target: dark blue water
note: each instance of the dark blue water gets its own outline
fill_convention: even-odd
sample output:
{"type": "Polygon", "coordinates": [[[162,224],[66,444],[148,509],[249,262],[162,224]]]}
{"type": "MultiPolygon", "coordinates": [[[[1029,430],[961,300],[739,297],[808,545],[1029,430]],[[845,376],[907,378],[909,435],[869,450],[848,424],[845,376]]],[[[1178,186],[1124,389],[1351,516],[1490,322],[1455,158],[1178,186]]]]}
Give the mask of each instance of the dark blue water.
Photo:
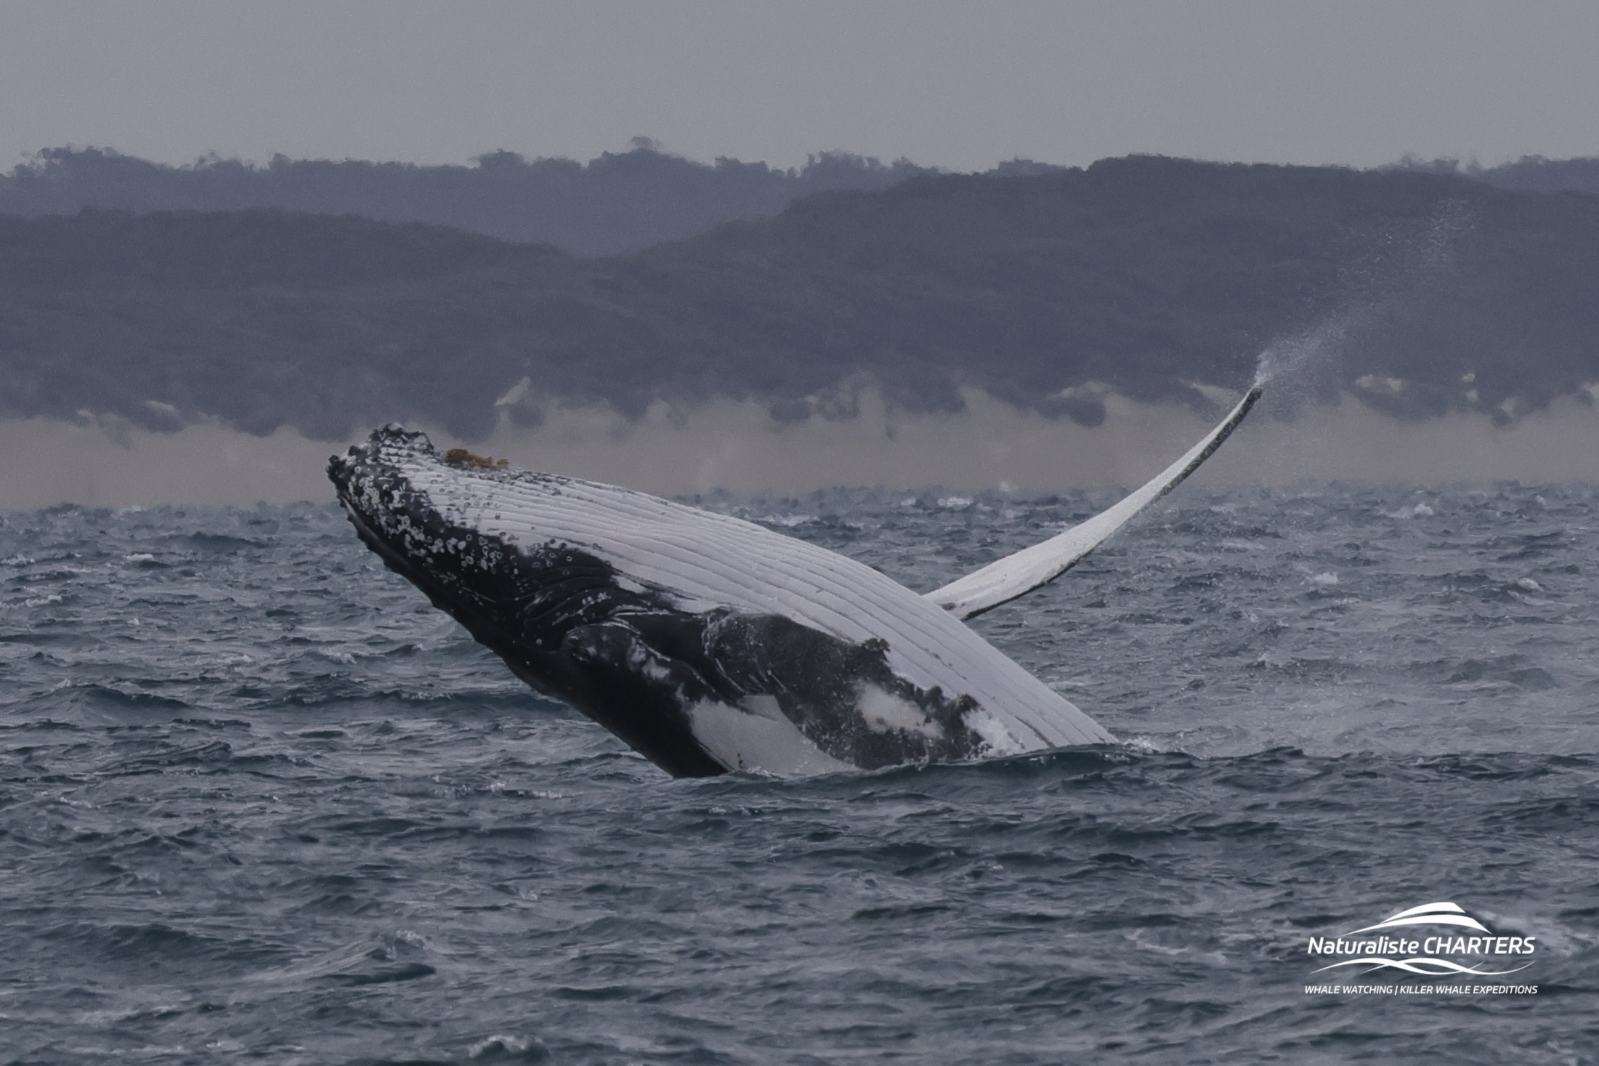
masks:
{"type": "MultiPolygon", "coordinates": [[[[1599,1044],[1599,489],[1515,486],[1439,491],[1186,492],[1051,588],[978,620],[986,635],[1129,743],[999,762],[802,780],[673,781],[571,712],[538,698],[361,547],[334,508],[58,510],[0,516],[0,1062],[420,1061],[713,1062],[1180,1060],[1582,1062],[1599,1044]],[[1454,900],[1496,929],[1539,938],[1530,995],[1413,998],[1309,996],[1306,943],[1432,900],[1454,900]]],[[[1107,503],[1098,493],[1038,500],[853,493],[767,501],[710,501],[870,562],[925,589],[1107,503]]]]}

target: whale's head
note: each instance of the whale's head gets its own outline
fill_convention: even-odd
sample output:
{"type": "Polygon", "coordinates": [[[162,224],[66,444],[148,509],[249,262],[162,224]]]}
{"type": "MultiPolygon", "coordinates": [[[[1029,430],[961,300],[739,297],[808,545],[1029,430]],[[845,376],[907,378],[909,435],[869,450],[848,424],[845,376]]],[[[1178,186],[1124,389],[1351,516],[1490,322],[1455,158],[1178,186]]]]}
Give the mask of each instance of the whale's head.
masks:
{"type": "Polygon", "coordinates": [[[487,624],[495,603],[503,598],[509,545],[467,517],[475,496],[487,500],[492,486],[478,483],[477,475],[491,475],[502,468],[495,461],[458,449],[442,455],[426,435],[392,424],[374,432],[367,442],[352,446],[345,455],[331,457],[327,470],[339,500],[359,535],[390,567],[420,585],[440,605],[449,609],[471,607],[479,622],[487,624]]]}
{"type": "MultiPolygon", "coordinates": [[[[463,451],[440,452],[425,435],[389,425],[329,462],[328,473],[351,522],[363,541],[536,688],[574,705],[673,774],[710,774],[743,767],[789,772],[878,766],[932,758],[967,758],[990,749],[968,720],[969,697],[910,682],[890,665],[887,643],[868,634],[847,638],[814,623],[797,605],[783,552],[813,552],[808,547],[745,523],[611,486],[509,468],[497,460],[463,451]],[[758,542],[752,563],[739,570],[722,544],[758,542]]],[[[900,586],[890,585],[910,605],[939,619],[943,614],[900,586]]]]}
{"type": "Polygon", "coordinates": [[[442,453],[425,434],[390,424],[328,463],[328,475],[357,534],[393,570],[408,579],[537,690],[576,705],[669,771],[680,776],[719,773],[726,769],[683,738],[672,704],[639,714],[639,702],[659,703],[627,659],[627,651],[609,647],[625,634],[618,621],[659,609],[643,586],[627,580],[599,556],[552,533],[543,536],[536,520],[507,512],[510,487],[558,498],[566,478],[508,470],[503,462],[456,448],[442,453]]]}

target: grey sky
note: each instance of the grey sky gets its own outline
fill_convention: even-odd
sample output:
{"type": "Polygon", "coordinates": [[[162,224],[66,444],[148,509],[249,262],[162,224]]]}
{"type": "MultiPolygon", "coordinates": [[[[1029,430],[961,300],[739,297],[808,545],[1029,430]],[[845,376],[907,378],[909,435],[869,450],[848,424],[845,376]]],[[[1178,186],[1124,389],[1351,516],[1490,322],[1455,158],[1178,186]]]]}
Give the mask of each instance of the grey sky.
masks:
{"type": "Polygon", "coordinates": [[[1522,154],[1599,155],[1599,2],[1404,3],[912,3],[866,2],[290,3],[253,0],[103,4],[0,1],[0,169],[43,146],[100,144],[163,161],[183,162],[209,151],[263,161],[272,154],[461,162],[491,147],[584,158],[645,133],[690,158],[729,155],[791,165],[815,149],[840,148],[964,169],[1019,155],[1070,164],[1137,150],[1228,159],[1375,164],[1410,152],[1497,161],[1522,154]]]}

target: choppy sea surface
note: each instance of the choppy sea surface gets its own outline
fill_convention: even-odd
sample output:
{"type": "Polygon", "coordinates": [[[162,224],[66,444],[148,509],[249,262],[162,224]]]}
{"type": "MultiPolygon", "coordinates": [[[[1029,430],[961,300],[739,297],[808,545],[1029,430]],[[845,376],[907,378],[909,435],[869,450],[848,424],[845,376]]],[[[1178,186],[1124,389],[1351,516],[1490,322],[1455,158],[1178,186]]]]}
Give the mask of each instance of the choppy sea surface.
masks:
{"type": "MultiPolygon", "coordinates": [[[[570,710],[538,697],[359,544],[334,506],[49,511],[0,514],[0,1062],[985,1062],[1272,1060],[1595,1062],[1599,1041],[1599,488],[1501,485],[1434,490],[1183,491],[1052,587],[975,621],[986,636],[1126,741],[1005,761],[813,778],[672,780],[570,710]],[[1495,931],[1537,938],[1520,995],[1311,995],[1307,937],[1345,932],[1431,901],[1454,901],[1495,931]]],[[[702,500],[867,561],[916,588],[928,588],[1096,511],[1114,497],[835,492],[790,499],[702,500]]]]}

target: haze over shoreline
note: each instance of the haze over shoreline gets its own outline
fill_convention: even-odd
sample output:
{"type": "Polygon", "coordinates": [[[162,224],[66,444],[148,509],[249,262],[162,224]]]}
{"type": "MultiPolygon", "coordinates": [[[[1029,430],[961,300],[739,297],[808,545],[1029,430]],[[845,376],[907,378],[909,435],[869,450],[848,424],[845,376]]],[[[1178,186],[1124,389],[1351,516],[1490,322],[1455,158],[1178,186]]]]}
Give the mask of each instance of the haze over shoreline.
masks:
{"type": "MultiPolygon", "coordinates": [[[[1046,493],[1069,488],[1138,485],[1183,451],[1213,424],[1189,408],[1109,398],[1106,421],[1097,428],[1045,417],[972,392],[961,414],[889,412],[874,394],[849,420],[779,424],[759,404],[718,403],[683,413],[656,407],[634,423],[602,409],[563,409],[534,429],[506,424],[471,448],[530,468],[574,475],[673,496],[717,491],[787,494],[834,487],[878,486],[915,491],[1046,493]]],[[[1465,413],[1405,422],[1350,400],[1283,420],[1269,391],[1267,402],[1190,484],[1194,487],[1282,486],[1324,481],[1429,487],[1511,480],[1533,485],[1594,480],[1599,476],[1599,410],[1568,400],[1504,427],[1465,413]]],[[[36,419],[0,421],[0,509],[24,509],[67,503],[95,506],[174,504],[219,505],[332,500],[323,470],[328,456],[343,449],[284,428],[265,436],[242,433],[213,422],[171,432],[36,419]]],[[[441,450],[461,442],[435,426],[429,433],[441,450]]]]}

